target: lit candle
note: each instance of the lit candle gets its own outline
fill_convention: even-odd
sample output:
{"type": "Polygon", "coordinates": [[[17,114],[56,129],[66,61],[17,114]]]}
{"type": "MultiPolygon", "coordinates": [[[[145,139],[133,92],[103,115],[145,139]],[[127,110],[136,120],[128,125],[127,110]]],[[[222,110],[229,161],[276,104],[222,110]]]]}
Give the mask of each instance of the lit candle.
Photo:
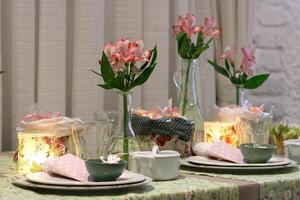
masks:
{"type": "Polygon", "coordinates": [[[204,133],[205,131],[204,138],[205,142],[209,143],[213,143],[215,141],[222,141],[237,147],[239,146],[238,137],[238,136],[235,130],[235,123],[231,122],[204,122],[204,133]]]}

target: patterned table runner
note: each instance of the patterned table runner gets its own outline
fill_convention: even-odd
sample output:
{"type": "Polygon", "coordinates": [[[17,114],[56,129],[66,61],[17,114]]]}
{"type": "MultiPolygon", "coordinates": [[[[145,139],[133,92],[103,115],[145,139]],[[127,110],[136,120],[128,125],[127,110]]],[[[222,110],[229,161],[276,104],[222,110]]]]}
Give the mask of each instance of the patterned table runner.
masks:
{"type": "Polygon", "coordinates": [[[96,200],[156,200],[160,199],[164,200],[168,200],[172,199],[177,200],[202,199],[223,200],[235,200],[239,199],[239,192],[238,185],[233,183],[216,182],[209,180],[204,180],[193,177],[182,177],[173,181],[168,181],[154,182],[146,186],[124,190],[118,190],[102,192],[81,191],[79,192],[46,192],[37,190],[36,192],[19,188],[11,184],[11,178],[16,175],[16,165],[12,160],[12,154],[2,154],[0,156],[0,199],[3,200],[28,199],[32,200],[39,199],[51,200],[66,199],[85,199],[90,200],[92,198],[96,200]]]}
{"type": "Polygon", "coordinates": [[[270,199],[275,200],[300,200],[300,171],[293,171],[277,173],[259,174],[255,175],[249,174],[241,174],[237,175],[231,174],[222,174],[198,172],[187,171],[183,170],[186,173],[190,173],[198,175],[202,175],[214,177],[230,179],[234,180],[238,180],[249,181],[258,183],[260,187],[259,190],[260,190],[259,195],[259,199],[264,200],[270,199]]]}
{"type": "Polygon", "coordinates": [[[239,199],[242,200],[255,200],[259,199],[260,186],[257,182],[241,180],[227,178],[223,177],[215,176],[209,176],[205,174],[199,174],[189,171],[182,171],[182,174],[186,177],[193,177],[197,179],[205,180],[215,182],[228,183],[236,185],[238,185],[239,191],[239,199]]]}

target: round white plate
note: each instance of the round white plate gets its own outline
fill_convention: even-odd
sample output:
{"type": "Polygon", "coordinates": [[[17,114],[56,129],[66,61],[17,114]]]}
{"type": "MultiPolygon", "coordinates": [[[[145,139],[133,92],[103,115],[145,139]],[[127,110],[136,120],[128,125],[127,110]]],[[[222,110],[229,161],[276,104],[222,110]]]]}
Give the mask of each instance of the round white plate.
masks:
{"type": "Polygon", "coordinates": [[[189,157],[185,160],[194,164],[208,165],[215,166],[221,166],[240,167],[257,167],[270,166],[274,166],[287,165],[291,163],[291,160],[281,157],[273,157],[266,163],[235,163],[227,161],[217,160],[212,158],[208,158],[204,156],[191,156],[193,157],[189,157]]]}
{"type": "Polygon", "coordinates": [[[224,166],[203,165],[201,164],[194,164],[186,160],[182,160],[181,163],[184,166],[200,169],[198,170],[220,170],[223,172],[227,171],[234,172],[242,172],[244,173],[249,172],[253,172],[255,173],[264,171],[269,172],[276,170],[292,168],[297,167],[297,163],[296,162],[291,160],[291,163],[286,165],[270,166],[254,166],[250,167],[224,166]]]}
{"type": "Polygon", "coordinates": [[[47,174],[49,173],[41,172],[29,174],[26,176],[27,180],[31,182],[44,184],[51,185],[75,186],[109,186],[126,184],[130,184],[142,182],[145,180],[145,176],[141,174],[134,173],[129,171],[124,171],[124,173],[115,181],[95,182],[82,182],[70,179],[61,176],[51,175],[47,174]]]}
{"type": "Polygon", "coordinates": [[[24,177],[17,177],[12,180],[12,183],[17,186],[23,187],[31,189],[38,189],[57,190],[79,191],[92,190],[97,190],[97,191],[118,189],[125,188],[129,188],[141,186],[149,183],[153,180],[147,177],[141,182],[130,184],[115,185],[97,186],[72,186],[52,185],[48,185],[31,182],[27,181],[26,177],[22,176],[24,177]]]}

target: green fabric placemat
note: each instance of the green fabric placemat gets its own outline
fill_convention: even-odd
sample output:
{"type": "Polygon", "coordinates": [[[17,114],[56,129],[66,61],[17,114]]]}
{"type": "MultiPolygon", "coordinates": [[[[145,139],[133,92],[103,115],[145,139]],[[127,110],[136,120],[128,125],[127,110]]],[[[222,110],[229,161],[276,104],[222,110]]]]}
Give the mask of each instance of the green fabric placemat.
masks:
{"type": "MultiPolygon", "coordinates": [[[[280,173],[256,174],[238,174],[240,175],[232,174],[208,173],[202,172],[198,172],[183,170],[183,172],[216,177],[220,177],[224,178],[241,180],[246,181],[251,181],[259,183],[260,187],[260,199],[265,200],[269,199],[276,200],[300,200],[300,171],[290,171],[290,170],[285,173],[281,171],[280,173]]],[[[297,167],[300,168],[300,166],[297,167]]]]}
{"type": "Polygon", "coordinates": [[[11,178],[16,175],[16,164],[12,164],[12,155],[1,154],[0,157],[0,199],[6,200],[25,199],[35,200],[36,199],[50,200],[65,199],[67,200],[72,199],[85,199],[89,200],[92,198],[96,200],[155,200],[157,199],[168,200],[172,199],[177,200],[201,199],[224,200],[235,200],[239,199],[238,189],[238,185],[195,179],[182,177],[173,181],[168,181],[154,182],[142,187],[127,189],[102,192],[81,191],[79,192],[63,192],[47,193],[40,191],[36,192],[19,188],[11,184],[11,178]]]}

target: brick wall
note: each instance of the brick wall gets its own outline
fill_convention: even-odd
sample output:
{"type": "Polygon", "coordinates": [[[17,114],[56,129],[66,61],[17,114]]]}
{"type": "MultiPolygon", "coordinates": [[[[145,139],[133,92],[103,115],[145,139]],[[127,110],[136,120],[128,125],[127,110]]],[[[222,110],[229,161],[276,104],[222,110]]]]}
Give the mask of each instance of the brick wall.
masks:
{"type": "Polygon", "coordinates": [[[256,14],[254,30],[254,45],[256,49],[255,54],[257,61],[257,67],[256,72],[270,72],[271,75],[268,81],[260,88],[253,91],[248,91],[246,98],[256,103],[273,104],[274,106],[274,116],[276,121],[288,117],[295,121],[300,122],[300,0],[256,0],[256,14]]]}

